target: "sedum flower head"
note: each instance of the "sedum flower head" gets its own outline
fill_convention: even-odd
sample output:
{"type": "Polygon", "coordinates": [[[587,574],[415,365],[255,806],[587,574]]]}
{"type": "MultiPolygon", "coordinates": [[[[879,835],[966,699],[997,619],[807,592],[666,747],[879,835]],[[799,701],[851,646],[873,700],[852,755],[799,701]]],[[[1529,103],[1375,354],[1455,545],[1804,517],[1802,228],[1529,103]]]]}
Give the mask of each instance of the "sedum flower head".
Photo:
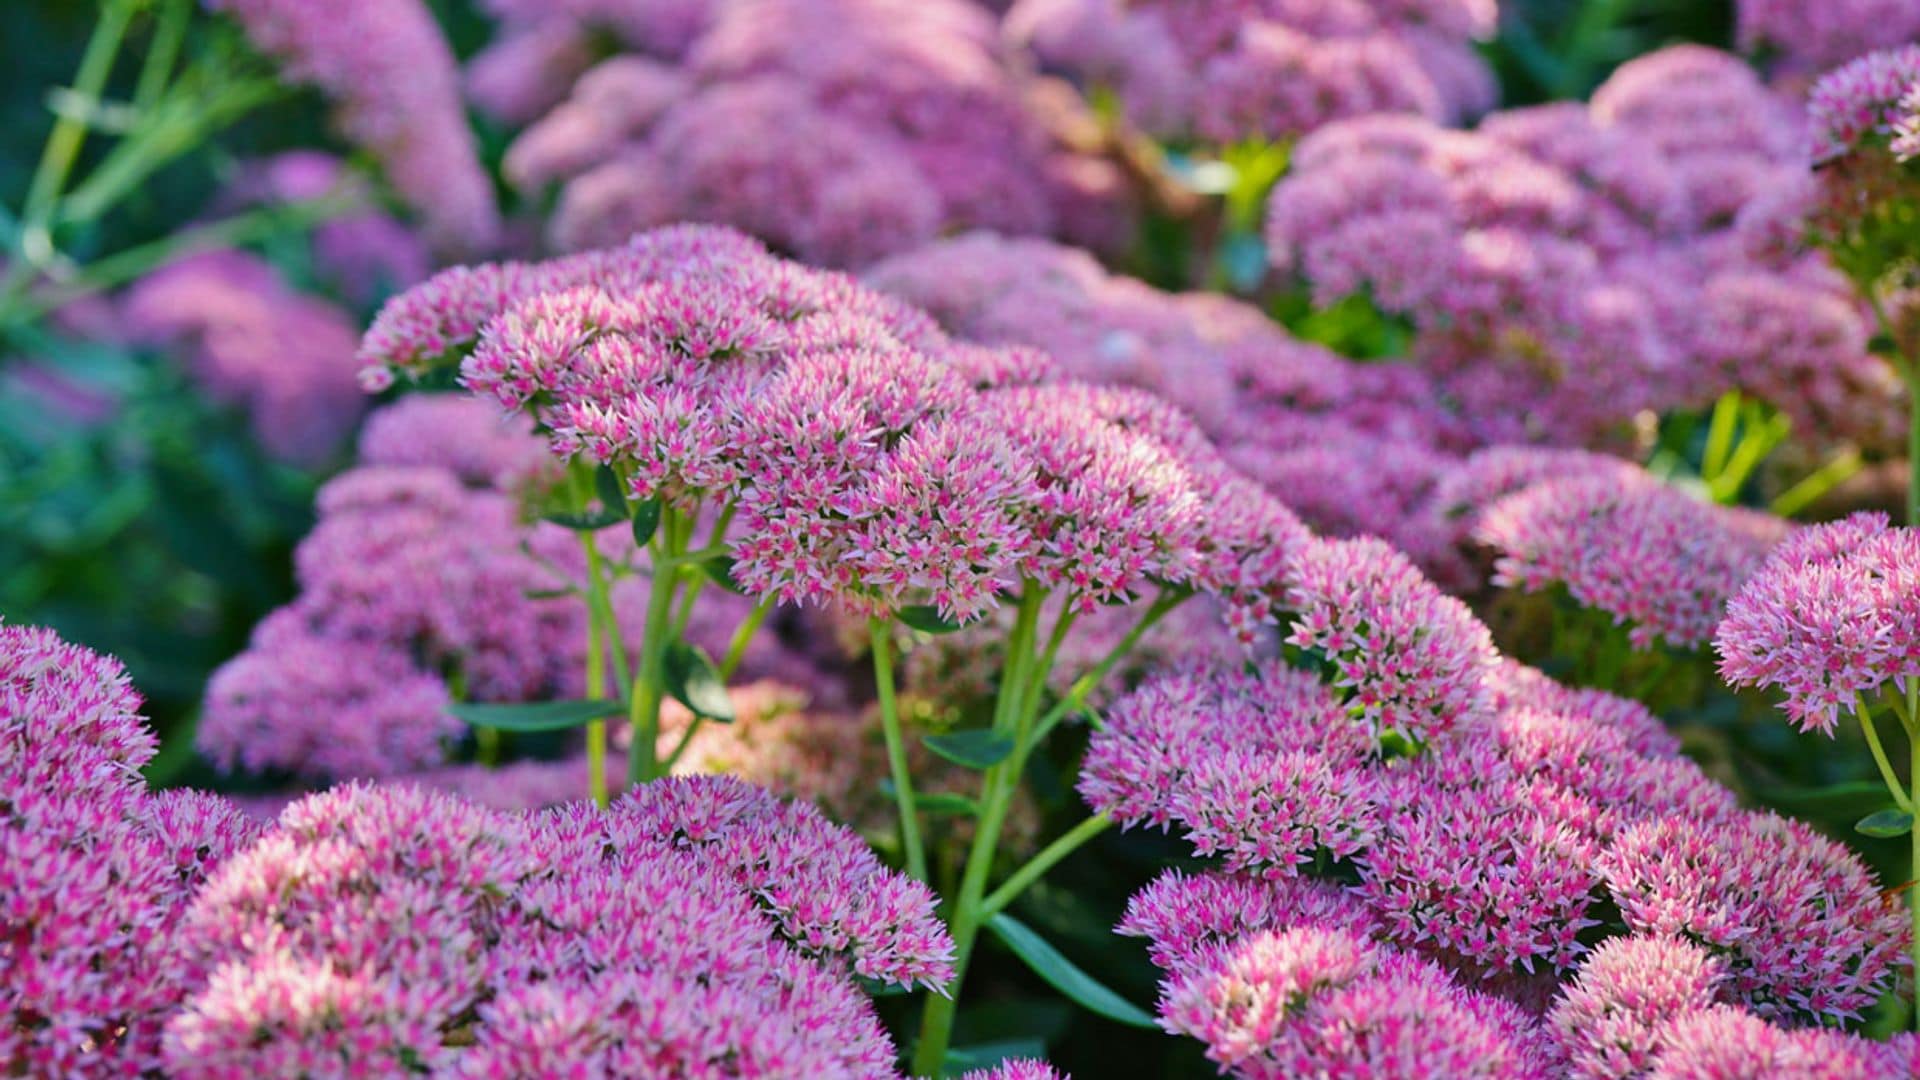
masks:
{"type": "Polygon", "coordinates": [[[1837,716],[1891,682],[1901,686],[1920,672],[1920,647],[1915,636],[1915,574],[1920,572],[1920,550],[1910,529],[1890,527],[1884,515],[1864,514],[1805,529],[1782,544],[1731,601],[1715,635],[1721,674],[1733,685],[1775,687],[1785,694],[1785,712],[1804,729],[1831,732],[1837,716]]]}

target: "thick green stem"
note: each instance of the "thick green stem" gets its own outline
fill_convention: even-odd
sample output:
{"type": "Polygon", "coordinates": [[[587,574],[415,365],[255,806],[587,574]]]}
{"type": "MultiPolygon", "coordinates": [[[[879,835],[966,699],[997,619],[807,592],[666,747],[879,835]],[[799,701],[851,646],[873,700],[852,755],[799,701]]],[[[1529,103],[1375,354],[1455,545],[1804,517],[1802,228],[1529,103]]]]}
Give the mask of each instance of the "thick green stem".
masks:
{"type": "Polygon", "coordinates": [[[896,697],[890,621],[874,618],[869,623],[875,680],[890,771],[897,807],[902,845],[908,874],[917,880],[927,881],[926,858],[896,697]]]}
{"type": "Polygon", "coordinates": [[[163,10],[159,14],[136,87],[133,102],[137,109],[149,108],[159,98],[171,75],[193,10],[191,0],[164,0],[163,10]]]}
{"type": "Polygon", "coordinates": [[[738,669],[752,640],[772,610],[775,597],[769,596],[759,602],[733,634],[725,654],[718,666],[719,675],[723,681],[731,678],[738,669]]]}
{"type": "Polygon", "coordinates": [[[680,568],[678,561],[678,515],[670,509],[662,509],[662,519],[652,543],[653,561],[646,618],[640,649],[640,665],[631,689],[629,771],[630,782],[643,784],[662,775],[662,765],[658,750],[660,711],[663,700],[664,658],[670,635],[673,606],[680,568]]]}
{"type": "Polygon", "coordinates": [[[987,886],[1009,809],[1017,791],[1031,733],[1031,715],[1021,716],[1021,705],[1035,662],[1034,650],[1039,609],[1044,596],[1030,584],[1023,594],[1003,668],[994,721],[994,730],[1014,735],[1015,749],[1007,759],[987,770],[982,782],[981,809],[958,893],[947,919],[954,942],[954,975],[945,995],[929,995],[924,1008],[920,1035],[914,1051],[913,1072],[920,1076],[939,1076],[947,1055],[960,991],[980,927],[987,916],[984,905],[987,886]]]}
{"type": "MultiPolygon", "coordinates": [[[[605,639],[602,612],[606,605],[606,585],[601,558],[592,533],[581,532],[580,537],[587,563],[588,640],[585,667],[585,694],[589,700],[605,700],[605,639]]],[[[589,771],[589,791],[596,805],[605,808],[610,800],[605,771],[607,733],[604,719],[587,723],[585,736],[589,771]]]]}
{"type": "Polygon", "coordinates": [[[1090,817],[1056,840],[1031,859],[984,899],[982,906],[983,918],[990,918],[1004,909],[1056,865],[1113,824],[1110,818],[1102,813],[1090,817]]]}
{"type": "MultiPolygon", "coordinates": [[[[31,181],[24,208],[23,218],[28,234],[44,229],[51,219],[55,205],[84,143],[87,125],[81,117],[63,114],[56,122],[43,149],[42,156],[31,181]]],[[[133,5],[125,0],[112,0],[104,6],[83,54],[72,89],[79,98],[90,101],[99,100],[110,74],[133,11],[133,5]]]]}
{"type": "Polygon", "coordinates": [[[1093,668],[1079,678],[1060,701],[1042,717],[1035,726],[1034,742],[1039,743],[1065,718],[1084,706],[1089,695],[1097,689],[1111,671],[1138,643],[1147,632],[1191,595],[1188,590],[1169,587],[1164,589],[1125,637],[1093,668]]]}
{"type": "MultiPolygon", "coordinates": [[[[1920,970],[1920,886],[1914,885],[1914,880],[1920,877],[1920,827],[1909,830],[1910,858],[1907,893],[1912,931],[1910,952],[1916,965],[1916,970],[1920,970]]],[[[1910,748],[1910,782],[1914,785],[1908,796],[1908,810],[1912,813],[1912,807],[1920,804],[1920,735],[1910,726],[1908,732],[1910,748]]],[[[1907,692],[1909,713],[1920,716],[1920,681],[1911,681],[1907,692]]],[[[1914,1018],[1914,1026],[1920,1029],[1920,989],[1915,993],[1914,1018]]]]}

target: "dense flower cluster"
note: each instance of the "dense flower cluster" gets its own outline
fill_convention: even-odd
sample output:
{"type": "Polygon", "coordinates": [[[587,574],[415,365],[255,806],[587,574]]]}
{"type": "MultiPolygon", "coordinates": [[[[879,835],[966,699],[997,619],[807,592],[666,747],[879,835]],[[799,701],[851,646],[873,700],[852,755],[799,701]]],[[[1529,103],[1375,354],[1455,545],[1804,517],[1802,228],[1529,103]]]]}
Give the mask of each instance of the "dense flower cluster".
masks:
{"type": "Polygon", "coordinates": [[[149,792],[138,772],[155,754],[158,742],[137,713],[140,701],[117,662],[64,642],[49,630],[0,625],[0,958],[9,973],[0,991],[0,1065],[17,1074],[101,1077],[142,1074],[159,1064],[161,1026],[186,991],[192,974],[174,939],[182,908],[207,875],[256,832],[233,806],[214,796],[191,792],[149,792]]]}
{"type": "MultiPolygon", "coordinates": [[[[1661,1055],[1688,1053],[1675,1026],[1698,1012],[1722,1008],[1765,1028],[1861,1015],[1904,966],[1905,918],[1845,847],[1769,814],[1746,812],[1691,763],[1645,710],[1599,691],[1572,691],[1506,661],[1479,677],[1489,708],[1440,733],[1411,757],[1380,739],[1311,674],[1277,665],[1241,675],[1182,670],[1157,676],[1110,709],[1088,752],[1080,789],[1091,805],[1124,825],[1181,826],[1198,854],[1221,856],[1221,867],[1194,877],[1174,871],[1135,896],[1119,931],[1148,938],[1154,961],[1166,971],[1160,1014],[1169,1029],[1197,1036],[1221,1065],[1240,1076],[1320,1074],[1357,1059],[1399,1076],[1367,1043],[1330,1042],[1315,1022],[1317,996],[1385,971],[1403,973],[1346,1016],[1402,1053],[1403,1022],[1446,1031],[1423,1054],[1471,1045],[1495,1076],[1581,1075],[1636,1076],[1661,1055]]],[[[1834,1034],[1834,1053],[1875,1055],[1873,1046],[1834,1034]]]]}
{"type": "Polygon", "coordinates": [[[638,235],[624,247],[553,260],[448,271],[389,302],[362,343],[368,381],[381,385],[397,370],[421,372],[475,341],[460,370],[468,388],[535,417],[558,454],[611,465],[627,479],[631,496],[689,509],[705,500],[739,510],[728,542],[740,585],[793,603],[831,600],[866,614],[925,604],[962,621],[980,616],[1028,579],[1086,609],[1140,597],[1157,585],[1189,586],[1226,595],[1243,635],[1267,620],[1280,592],[1286,554],[1302,530],[1286,510],[1233,471],[1194,423],[1151,394],[1049,380],[1050,364],[1033,350],[955,343],[922,313],[835,274],[804,269],[727,230],[684,226],[638,235]]]}
{"type": "Polygon", "coordinates": [[[1237,470],[1260,482],[1312,527],[1337,536],[1375,535],[1387,538],[1452,585],[1463,577],[1442,524],[1432,521],[1427,499],[1471,442],[1462,426],[1439,404],[1439,392],[1419,370],[1408,365],[1358,364],[1293,338],[1253,307],[1209,294],[1168,294],[1108,272],[1086,254],[1043,241],[972,234],[898,255],[867,270],[871,284],[928,310],[948,331],[975,341],[1037,347],[1052,357],[1061,373],[1086,382],[1129,386],[1154,393],[1188,412],[1237,470]]]}
{"type": "MultiPolygon", "coordinates": [[[[1111,247],[1123,232],[1122,179],[1113,164],[1068,150],[1050,131],[1050,113],[1061,106],[1016,76],[998,54],[994,18],[965,0],[770,0],[692,5],[699,13],[664,35],[655,27],[615,33],[643,54],[620,54],[582,73],[568,96],[515,140],[505,164],[513,183],[530,192],[556,181],[563,185],[548,235],[561,248],[578,249],[616,242],[635,230],[687,219],[734,225],[815,263],[854,265],[929,240],[945,227],[974,226],[1019,233],[1065,232],[1081,243],[1111,247]]],[[[515,32],[475,71],[487,84],[505,81],[502,58],[537,49],[570,18],[590,26],[641,12],[595,11],[591,3],[515,32]]],[[[515,113],[539,111],[500,86],[489,94],[515,113]]],[[[546,82],[545,75],[521,82],[527,91],[546,82]]]]}
{"type": "Polygon", "coordinates": [[[1839,65],[1871,51],[1892,47],[1920,38],[1920,11],[1900,0],[1835,0],[1829,3],[1804,4],[1786,0],[1740,0],[1736,6],[1738,39],[1742,49],[1759,54],[1786,74],[1804,76],[1839,65]]]}
{"type": "Polygon", "coordinates": [[[1678,47],[1630,61],[1596,91],[1590,104],[1558,103],[1496,113],[1472,133],[1452,132],[1411,117],[1371,116],[1331,125],[1302,142],[1270,203],[1269,251],[1279,271],[1305,282],[1322,303],[1357,294],[1414,326],[1411,358],[1436,381],[1480,441],[1602,447],[1618,442],[1638,414],[1702,405],[1736,387],[1788,413],[1798,438],[1886,444],[1899,430],[1898,384],[1883,362],[1869,354],[1870,323],[1837,270],[1801,249],[1753,250],[1735,219],[1806,182],[1797,118],[1739,60],[1701,47],[1678,47]]]}
{"type": "Polygon", "coordinates": [[[147,275],[126,293],[120,312],[125,331],[134,341],[171,347],[180,354],[185,369],[212,399],[244,410],[261,445],[278,457],[306,465],[320,465],[338,450],[365,407],[346,362],[356,346],[355,322],[351,314],[323,300],[293,290],[262,258],[224,249],[191,256],[147,275]]]}
{"type": "Polygon", "coordinates": [[[531,817],[495,813],[419,788],[349,786],[293,804],[272,832],[213,876],[184,918],[179,939],[205,974],[165,1033],[167,1066],[180,1077],[364,1068],[478,1077],[545,1074],[563,1066],[597,1075],[697,1074],[723,1060],[736,1075],[888,1075],[893,1049],[850,973],[891,981],[941,981],[949,975],[947,942],[925,888],[883,870],[859,840],[813,812],[736,781],[662,781],[630,795],[605,814],[579,805],[531,817]]]}
{"type": "MultiPolygon", "coordinates": [[[[586,615],[563,591],[582,574],[582,555],[570,532],[549,524],[522,525],[516,498],[496,485],[523,482],[548,468],[540,442],[472,399],[415,396],[375,414],[363,439],[362,465],[330,481],[318,496],[319,523],[294,553],[300,596],[257,626],[249,649],[219,669],[210,682],[198,739],[201,750],[223,768],[314,779],[389,776],[440,764],[464,727],[442,711],[455,694],[477,701],[520,701],[579,696],[586,615]]],[[[618,616],[636,626],[642,599],[630,586],[616,592],[618,616]]]]}
{"type": "Polygon", "coordinates": [[[1910,680],[1920,675],[1920,648],[1914,627],[1920,624],[1920,547],[1912,530],[1890,527],[1883,514],[1858,514],[1843,521],[1806,528],[1781,545],[1730,603],[1715,636],[1722,674],[1732,685],[1776,687],[1785,694],[1785,710],[1803,729],[1831,732],[1837,717],[1890,684],[1904,692],[1910,680]]]}
{"type": "Polygon", "coordinates": [[[1886,140],[1895,135],[1895,129],[1906,116],[1906,101],[1920,84],[1920,45],[1909,45],[1863,56],[1823,76],[1810,90],[1807,108],[1814,160],[1819,164],[1843,158],[1862,149],[1869,141],[1886,140]]]}
{"type": "Polygon", "coordinates": [[[1563,585],[1575,603],[1610,614],[1636,648],[1650,648],[1657,640],[1685,650],[1707,643],[1732,597],[1786,533],[1787,523],[1765,514],[1713,506],[1635,470],[1609,475],[1545,479],[1481,506],[1472,538],[1497,553],[1494,584],[1534,591],[1563,585]]]}
{"type": "Polygon", "coordinates": [[[1490,74],[1474,51],[1473,39],[1492,32],[1495,6],[1482,0],[1425,0],[1321,5],[1249,0],[1196,7],[1166,0],[1020,0],[1007,15],[1008,34],[1032,48],[1044,64],[1069,73],[1085,85],[1115,94],[1129,121],[1157,138],[1197,138],[1223,144],[1251,138],[1275,140],[1301,135],[1333,120],[1375,112],[1406,112],[1452,124],[1490,108],[1496,93],[1490,74]]]}
{"type": "Polygon", "coordinates": [[[416,0],[363,0],[320,7],[298,0],[215,0],[209,6],[233,16],[255,47],[279,61],[288,80],[315,86],[337,103],[341,130],[379,159],[391,184],[421,215],[433,245],[446,251],[470,253],[491,247],[499,226],[491,183],[481,164],[461,103],[457,64],[427,5],[416,0]]]}

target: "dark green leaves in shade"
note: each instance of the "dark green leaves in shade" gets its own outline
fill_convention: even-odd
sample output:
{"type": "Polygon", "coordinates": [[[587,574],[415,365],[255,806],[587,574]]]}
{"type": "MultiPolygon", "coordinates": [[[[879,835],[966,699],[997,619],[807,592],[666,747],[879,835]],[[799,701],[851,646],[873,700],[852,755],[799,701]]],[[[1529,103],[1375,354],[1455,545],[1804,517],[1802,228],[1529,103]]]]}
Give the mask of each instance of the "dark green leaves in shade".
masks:
{"type": "Polygon", "coordinates": [[[911,629],[930,634],[941,634],[950,633],[960,629],[962,624],[950,620],[941,615],[937,609],[930,605],[915,605],[902,608],[896,614],[897,619],[904,625],[911,629]]]}
{"type": "Polygon", "coordinates": [[[927,748],[944,759],[967,768],[982,770],[989,768],[1008,757],[1015,747],[1011,739],[987,729],[970,729],[924,736],[923,741],[927,748]]]}
{"type": "Polygon", "coordinates": [[[735,717],[733,705],[715,665],[704,651],[683,641],[677,640],[668,645],[664,655],[664,669],[665,685],[670,695],[699,717],[722,722],[731,722],[735,717]]]}
{"type": "Polygon", "coordinates": [[[638,546],[645,547],[656,532],[662,516],[662,503],[657,497],[635,503],[632,507],[632,525],[634,540],[638,546]]]}

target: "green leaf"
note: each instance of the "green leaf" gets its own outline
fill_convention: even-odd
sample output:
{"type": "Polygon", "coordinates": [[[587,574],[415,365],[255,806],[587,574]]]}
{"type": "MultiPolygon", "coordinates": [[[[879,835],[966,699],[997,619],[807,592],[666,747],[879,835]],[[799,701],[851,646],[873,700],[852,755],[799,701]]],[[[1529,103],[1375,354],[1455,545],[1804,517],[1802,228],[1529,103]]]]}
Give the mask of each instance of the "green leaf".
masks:
{"type": "Polygon", "coordinates": [[[566,528],[578,531],[596,531],[621,522],[626,518],[623,508],[615,507],[592,511],[555,511],[544,514],[544,520],[566,528]]]}
{"type": "Polygon", "coordinates": [[[523,590],[523,596],[530,600],[544,600],[564,598],[576,595],[578,590],[570,587],[563,588],[523,590]]]}
{"type": "Polygon", "coordinates": [[[1004,913],[999,913],[985,923],[1004,944],[1054,989],[1091,1012],[1126,1025],[1149,1029],[1158,1027],[1152,1016],[1094,979],[1075,965],[1036,932],[1004,913]]]}
{"type": "Polygon", "coordinates": [[[1042,1040],[1035,1038],[1012,1038],[949,1048],[942,1072],[948,1075],[957,1075],[969,1071],[990,1069],[1004,1061],[1020,1058],[1043,1058],[1047,1047],[1042,1040]]]}
{"type": "Polygon", "coordinates": [[[617,473],[609,465],[602,465],[595,471],[595,490],[604,507],[610,509],[619,508],[624,510],[628,502],[627,493],[617,473]]]}
{"type": "Polygon", "coordinates": [[[662,516],[662,504],[659,497],[635,502],[632,507],[632,526],[634,538],[637,545],[644,547],[656,532],[662,516]]]}
{"type": "Polygon", "coordinates": [[[1855,826],[1855,830],[1864,835],[1879,838],[1891,838],[1906,835],[1912,830],[1914,823],[1914,815],[1909,812],[1890,807],[1864,817],[1855,826]]]}
{"type": "Polygon", "coordinates": [[[731,722],[735,717],[733,705],[716,667],[704,651],[683,641],[676,640],[667,646],[664,657],[665,686],[672,697],[683,704],[697,716],[722,722],[731,722]]]}
{"type": "Polygon", "coordinates": [[[987,729],[970,729],[924,736],[922,741],[929,749],[942,758],[967,768],[982,770],[989,768],[1007,758],[1014,751],[1014,743],[1007,737],[987,729]]]}
{"type": "Polygon", "coordinates": [[[950,620],[941,615],[937,609],[930,605],[913,605],[900,609],[896,614],[897,620],[911,629],[931,634],[944,634],[953,632],[962,628],[962,624],[950,620]]]}
{"type": "Polygon", "coordinates": [[[464,702],[448,705],[446,712],[469,725],[515,732],[547,732],[571,729],[592,721],[624,713],[626,705],[618,700],[572,700],[530,703],[487,704],[464,702]]]}
{"type": "Polygon", "coordinates": [[[691,564],[715,584],[725,590],[743,596],[750,595],[733,577],[733,567],[734,561],[730,555],[720,554],[707,557],[691,564]]]}

